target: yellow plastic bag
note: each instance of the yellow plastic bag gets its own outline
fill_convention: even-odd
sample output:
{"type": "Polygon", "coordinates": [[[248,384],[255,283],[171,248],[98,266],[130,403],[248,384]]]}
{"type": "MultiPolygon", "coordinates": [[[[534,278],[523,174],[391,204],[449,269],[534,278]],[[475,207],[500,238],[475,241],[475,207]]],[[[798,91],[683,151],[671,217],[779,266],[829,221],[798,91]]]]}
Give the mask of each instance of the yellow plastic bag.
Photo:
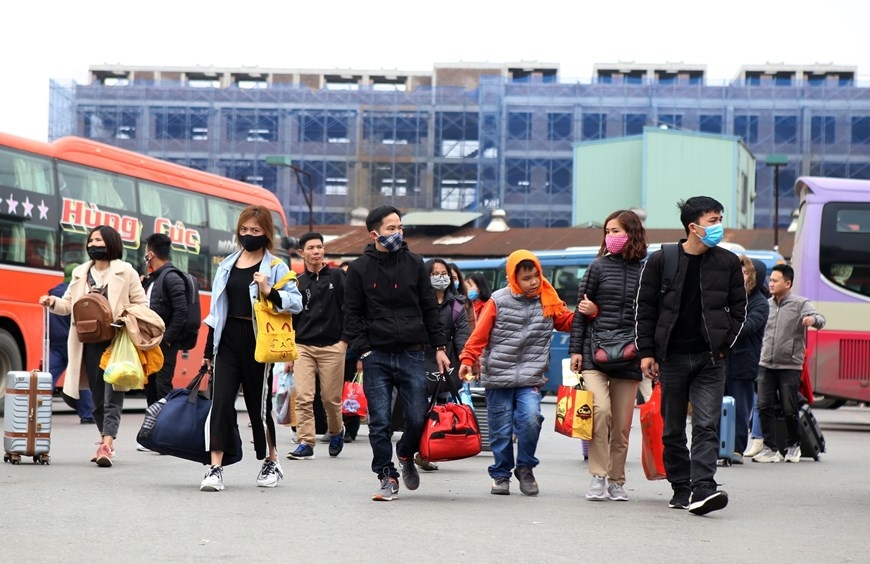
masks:
{"type": "MultiPolygon", "coordinates": [[[[291,314],[274,312],[273,304],[261,294],[254,304],[254,316],[257,326],[256,346],[254,357],[257,362],[263,363],[286,362],[297,360],[298,356],[295,340],[295,333],[291,314]]],[[[295,272],[291,271],[273,287],[280,290],[288,281],[295,279],[295,272]]]]}
{"type": "Polygon", "coordinates": [[[143,389],[145,381],[145,374],[140,360],[139,353],[129,336],[126,329],[119,329],[112,342],[112,347],[108,363],[104,372],[104,382],[112,384],[115,389],[143,389]]]}

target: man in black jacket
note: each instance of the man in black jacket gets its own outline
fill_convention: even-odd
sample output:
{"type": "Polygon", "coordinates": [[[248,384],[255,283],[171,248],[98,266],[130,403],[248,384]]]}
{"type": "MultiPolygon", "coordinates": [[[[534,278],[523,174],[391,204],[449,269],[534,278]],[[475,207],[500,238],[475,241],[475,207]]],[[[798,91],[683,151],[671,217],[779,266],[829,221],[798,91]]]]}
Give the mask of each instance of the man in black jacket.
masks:
{"type": "Polygon", "coordinates": [[[363,255],[352,262],[348,269],[345,290],[345,340],[358,355],[364,369],[364,390],[368,404],[369,438],[373,453],[371,469],[377,474],[380,484],[373,496],[374,501],[389,501],[398,495],[398,475],[392,457],[391,405],[393,390],[397,389],[404,403],[404,432],[396,447],[403,482],[410,491],[419,487],[419,478],[413,459],[421,438],[427,406],[424,360],[424,344],[430,344],[436,348],[436,359],[441,372],[449,367],[439,306],[422,258],[410,251],[402,239],[403,232],[399,210],[391,206],[381,206],[368,213],[366,225],[373,243],[367,245],[363,255]]]}
{"type": "Polygon", "coordinates": [[[185,280],[170,260],[171,240],[165,233],[155,233],[145,239],[145,265],[151,272],[143,281],[150,308],[161,317],[165,325],[164,337],[160,344],[164,359],[163,367],[157,373],[150,376],[145,388],[147,402],[149,406],[167,395],[173,389],[172,380],[179,350],[174,341],[183,329],[188,317],[189,304],[185,280]]]}
{"type": "Polygon", "coordinates": [[[642,271],[637,300],[637,346],[641,359],[641,370],[646,378],[658,378],[662,389],[663,440],[665,469],[674,493],[668,506],[700,515],[724,508],[728,501],[727,493],[717,490],[715,475],[718,456],[718,431],[725,380],[725,357],[739,335],[746,316],[747,298],[739,259],[734,253],[716,246],[723,237],[723,206],[713,198],[700,196],[678,203],[687,237],[677,247],[678,264],[672,280],[662,280],[665,269],[665,251],[659,250],[649,258],[642,271]],[[692,433],[691,456],[687,446],[686,426],[687,408],[689,401],[692,405],[692,433]]]}
{"type": "Polygon", "coordinates": [[[293,316],[299,358],[295,361],[286,363],[285,370],[294,372],[295,383],[298,447],[286,456],[291,460],[313,459],[316,433],[314,407],[316,380],[319,376],[321,400],[326,413],[330,440],[328,451],[331,457],[337,456],[343,448],[345,431],[342,421],[341,400],[346,349],[346,343],[341,340],[343,327],[344,272],[337,268],[331,268],[323,262],[324,254],[324,241],[322,234],[311,232],[303,235],[298,242],[306,270],[297,278],[297,286],[302,295],[303,310],[293,316]]]}

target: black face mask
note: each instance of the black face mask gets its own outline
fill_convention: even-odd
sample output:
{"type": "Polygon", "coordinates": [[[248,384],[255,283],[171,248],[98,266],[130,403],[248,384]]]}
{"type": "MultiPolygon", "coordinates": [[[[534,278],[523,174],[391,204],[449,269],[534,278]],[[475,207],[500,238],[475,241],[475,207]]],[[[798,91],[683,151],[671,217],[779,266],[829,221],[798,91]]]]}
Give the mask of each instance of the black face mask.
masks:
{"type": "Polygon", "coordinates": [[[104,246],[87,246],[87,253],[90,258],[95,261],[102,260],[106,259],[107,252],[107,248],[104,246]]]}
{"type": "Polygon", "coordinates": [[[251,235],[241,235],[239,238],[239,242],[244,249],[249,252],[254,252],[264,248],[267,244],[267,237],[264,235],[255,236],[251,235]]]}

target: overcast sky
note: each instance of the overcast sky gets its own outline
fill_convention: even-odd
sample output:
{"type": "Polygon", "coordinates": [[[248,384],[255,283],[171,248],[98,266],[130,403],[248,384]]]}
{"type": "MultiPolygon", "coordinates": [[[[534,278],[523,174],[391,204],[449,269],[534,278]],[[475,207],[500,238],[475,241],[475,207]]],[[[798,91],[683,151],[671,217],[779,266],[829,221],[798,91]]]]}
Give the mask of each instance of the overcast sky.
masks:
{"type": "Polygon", "coordinates": [[[536,0],[532,2],[465,0],[416,1],[372,0],[365,2],[341,0],[302,1],[244,0],[67,1],[52,0],[40,2],[8,1],[3,8],[4,27],[0,39],[0,131],[42,140],[47,140],[49,79],[86,81],[90,64],[235,66],[431,70],[435,62],[509,62],[532,61],[559,64],[561,77],[589,80],[593,64],[626,61],[641,63],[678,62],[707,65],[708,81],[718,83],[733,78],[741,65],[766,63],[858,65],[858,83],[870,87],[870,43],[864,4],[844,0],[810,1],[732,0],[728,2],[701,2],[689,0],[584,2],[568,0],[536,0]]]}

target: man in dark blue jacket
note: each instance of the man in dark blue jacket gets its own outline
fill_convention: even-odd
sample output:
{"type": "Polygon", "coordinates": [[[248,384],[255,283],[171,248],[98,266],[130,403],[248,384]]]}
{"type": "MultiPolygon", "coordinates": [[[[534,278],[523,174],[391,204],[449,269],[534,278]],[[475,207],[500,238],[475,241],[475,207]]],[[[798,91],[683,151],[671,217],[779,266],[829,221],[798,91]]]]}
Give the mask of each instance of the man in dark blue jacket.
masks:
{"type": "MultiPolygon", "coordinates": [[[[49,369],[53,379],[53,387],[57,388],[58,381],[68,364],[68,337],[70,329],[71,316],[64,316],[51,313],[49,317],[49,346],[50,350],[49,369]]],[[[76,410],[82,424],[94,424],[92,395],[90,389],[80,389],[80,396],[78,400],[69,396],[63,396],[64,401],[76,410]]],[[[78,263],[67,264],[64,270],[64,280],[49,291],[49,295],[62,298],[65,293],[71,279],[72,272],[78,263]]]]}
{"type": "Polygon", "coordinates": [[[397,389],[404,403],[404,432],[396,447],[403,482],[410,491],[419,487],[419,477],[413,459],[421,438],[427,408],[424,345],[429,344],[435,347],[439,370],[445,371],[449,366],[439,306],[422,258],[410,251],[402,239],[403,229],[399,211],[391,206],[381,206],[368,213],[366,225],[373,243],[368,244],[363,255],[352,262],[348,269],[345,290],[345,340],[358,355],[364,369],[364,391],[368,402],[369,438],[373,450],[372,471],[377,474],[380,484],[373,496],[374,501],[391,501],[398,493],[398,472],[393,464],[390,420],[393,390],[397,389]]]}
{"type": "Polygon", "coordinates": [[[664,281],[665,266],[664,249],[654,253],[643,266],[637,301],[637,345],[644,377],[659,378],[662,392],[664,463],[668,479],[674,491],[669,507],[701,515],[724,508],[728,502],[727,493],[717,490],[715,475],[718,457],[718,431],[725,380],[725,358],[740,333],[746,314],[747,299],[739,258],[730,251],[716,246],[723,238],[723,206],[712,197],[692,197],[679,204],[681,221],[688,236],[677,247],[677,268],[672,280],[664,281]],[[687,447],[686,420],[689,401],[693,405],[691,456],[687,447]]]}

